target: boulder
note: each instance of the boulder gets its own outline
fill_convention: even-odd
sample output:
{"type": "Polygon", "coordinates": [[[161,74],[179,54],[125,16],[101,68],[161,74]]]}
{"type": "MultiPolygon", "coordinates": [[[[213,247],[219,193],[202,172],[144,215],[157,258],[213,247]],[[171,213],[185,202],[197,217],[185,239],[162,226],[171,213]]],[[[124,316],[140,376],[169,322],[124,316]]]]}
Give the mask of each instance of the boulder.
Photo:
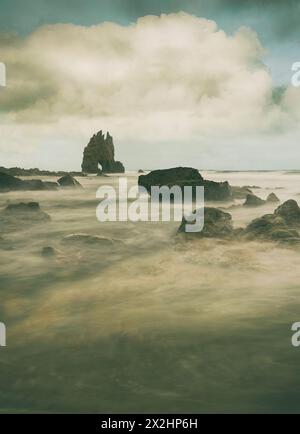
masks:
{"type": "Polygon", "coordinates": [[[245,230],[245,234],[248,239],[261,239],[277,241],[287,241],[289,242],[300,241],[300,237],[297,231],[289,227],[284,219],[278,215],[272,214],[268,214],[256,219],[255,219],[247,226],[245,230]]]}
{"type": "Polygon", "coordinates": [[[63,187],[80,188],[82,188],[81,184],[74,178],[69,174],[66,175],[62,177],[57,181],[60,186],[63,187]]]}
{"type": "Polygon", "coordinates": [[[42,210],[37,202],[22,202],[18,203],[9,203],[5,209],[0,213],[0,225],[3,231],[8,231],[17,229],[22,229],[23,226],[27,226],[32,224],[39,223],[47,222],[50,220],[50,216],[42,210]]]}
{"type": "Polygon", "coordinates": [[[115,161],[114,154],[115,150],[114,149],[113,139],[107,131],[106,137],[101,130],[91,138],[88,144],[84,149],[82,165],[82,171],[88,173],[98,173],[99,165],[101,165],[100,169],[104,172],[109,173],[117,172],[115,173],[124,173],[125,171],[123,164],[119,161],[115,161]]]}
{"type": "Polygon", "coordinates": [[[247,194],[245,202],[243,205],[243,206],[248,207],[256,207],[261,206],[266,204],[266,201],[253,194],[247,194]]]}
{"type": "Polygon", "coordinates": [[[295,226],[300,225],[300,209],[296,201],[291,199],[287,201],[286,201],[275,210],[274,214],[283,218],[288,225],[295,226]]]}
{"type": "Polygon", "coordinates": [[[279,203],[280,201],[278,197],[277,197],[275,193],[270,193],[267,198],[266,201],[269,203],[279,203]]]}
{"type": "MultiPolygon", "coordinates": [[[[166,186],[170,187],[174,186],[178,186],[183,190],[184,185],[193,187],[200,186],[204,187],[205,200],[213,200],[217,201],[230,200],[232,197],[231,189],[228,182],[217,182],[206,180],[202,177],[197,169],[185,167],[170,168],[172,169],[155,170],[145,175],[140,175],[138,179],[138,185],[145,187],[149,194],[151,194],[151,186],[166,186]]],[[[194,195],[196,190],[193,191],[194,195]]]]}
{"type": "Polygon", "coordinates": [[[47,246],[43,247],[43,248],[41,252],[41,255],[44,257],[55,257],[57,254],[57,250],[55,249],[51,246],[47,246]]]}
{"type": "Polygon", "coordinates": [[[222,211],[216,208],[208,207],[204,207],[204,226],[202,231],[190,233],[186,231],[186,224],[190,224],[188,223],[184,216],[178,230],[178,233],[184,233],[189,234],[193,237],[204,238],[228,238],[232,237],[233,233],[232,218],[231,214],[222,211]]]}

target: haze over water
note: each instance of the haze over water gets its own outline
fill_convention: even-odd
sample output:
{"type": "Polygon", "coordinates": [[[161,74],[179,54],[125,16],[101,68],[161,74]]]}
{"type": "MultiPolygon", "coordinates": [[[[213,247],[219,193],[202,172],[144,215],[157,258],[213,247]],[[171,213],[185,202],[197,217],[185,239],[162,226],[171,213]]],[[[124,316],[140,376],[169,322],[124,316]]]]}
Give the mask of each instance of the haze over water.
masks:
{"type": "MultiPolygon", "coordinates": [[[[121,222],[98,223],[95,213],[97,204],[96,191],[100,184],[117,185],[118,176],[77,178],[85,189],[55,191],[17,192],[0,194],[0,208],[4,208],[8,201],[38,201],[42,209],[52,217],[50,222],[15,229],[6,233],[6,228],[0,228],[4,238],[12,249],[0,249],[0,320],[7,326],[7,348],[0,348],[0,411],[37,412],[234,412],[298,412],[300,393],[300,349],[291,346],[291,324],[300,320],[300,247],[287,247],[265,242],[231,242],[206,239],[184,243],[175,237],[179,223],[121,222]],[[111,248],[62,242],[63,237],[73,233],[84,233],[108,237],[119,241],[111,248]],[[52,246],[59,251],[55,258],[43,257],[40,252],[44,246],[52,246]]],[[[263,198],[273,191],[282,201],[300,198],[300,173],[276,172],[243,172],[223,173],[200,171],[204,178],[217,181],[228,180],[231,185],[262,187],[252,191],[263,198]]],[[[273,211],[277,204],[255,208],[230,208],[235,227],[244,226],[254,218],[273,211]]],[[[127,173],[129,185],[137,183],[137,173],[127,173]]],[[[230,203],[210,203],[209,206],[230,207],[230,203]]]]}

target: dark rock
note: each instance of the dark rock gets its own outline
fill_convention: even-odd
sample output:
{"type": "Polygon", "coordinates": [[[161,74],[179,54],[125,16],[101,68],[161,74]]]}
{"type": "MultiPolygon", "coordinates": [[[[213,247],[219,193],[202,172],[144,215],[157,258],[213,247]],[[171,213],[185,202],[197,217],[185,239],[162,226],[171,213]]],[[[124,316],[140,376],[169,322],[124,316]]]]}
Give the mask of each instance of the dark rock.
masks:
{"type": "Polygon", "coordinates": [[[179,233],[184,233],[189,234],[193,237],[206,238],[230,238],[233,234],[232,218],[231,214],[222,211],[216,208],[208,207],[204,207],[204,226],[202,231],[190,233],[186,231],[186,224],[191,224],[183,217],[181,224],[178,230],[179,233]]]}
{"type": "Polygon", "coordinates": [[[278,197],[277,197],[275,193],[270,193],[267,198],[266,201],[269,203],[279,203],[280,201],[278,197]]]}
{"type": "Polygon", "coordinates": [[[254,239],[261,239],[277,241],[287,241],[289,242],[300,241],[300,237],[297,231],[289,227],[286,222],[283,218],[277,215],[273,214],[268,214],[254,220],[246,227],[245,232],[247,238],[254,239]]]}
{"type": "Polygon", "coordinates": [[[233,199],[246,199],[247,195],[249,194],[253,194],[253,193],[250,188],[245,186],[243,187],[235,186],[231,186],[232,193],[233,199]]]}
{"type": "Polygon", "coordinates": [[[266,202],[266,201],[253,194],[247,194],[245,204],[244,202],[243,206],[250,207],[256,207],[261,206],[267,203],[266,202]]]}
{"type": "Polygon", "coordinates": [[[113,139],[107,131],[106,138],[101,130],[91,138],[88,144],[84,150],[82,165],[82,171],[88,173],[98,173],[99,165],[100,163],[102,172],[111,173],[115,172],[118,173],[124,173],[125,171],[123,164],[119,161],[115,161],[114,156],[114,148],[113,139]]]}
{"type": "Polygon", "coordinates": [[[63,187],[69,187],[78,188],[82,188],[81,184],[74,178],[70,175],[68,174],[62,177],[57,181],[60,186],[63,187]]]}
{"type": "Polygon", "coordinates": [[[57,188],[57,183],[44,182],[40,180],[36,179],[28,180],[22,180],[11,175],[4,173],[0,172],[0,192],[19,191],[24,191],[29,190],[27,191],[44,190],[55,189],[55,183],[57,188]]]}
{"type": "Polygon", "coordinates": [[[41,255],[44,257],[52,257],[56,256],[57,252],[56,249],[55,249],[51,246],[46,246],[45,248],[44,246],[41,252],[41,255]]]}
{"type": "Polygon", "coordinates": [[[287,224],[294,226],[296,225],[300,225],[300,209],[296,201],[291,199],[287,201],[286,201],[275,210],[274,214],[283,218],[287,224]]]}
{"type": "Polygon", "coordinates": [[[181,187],[182,191],[184,186],[189,186],[193,187],[200,186],[204,186],[204,190],[205,200],[211,200],[220,201],[232,199],[231,189],[228,182],[217,182],[206,180],[204,180],[199,171],[193,168],[183,167],[170,168],[172,169],[155,170],[145,175],[140,175],[138,179],[138,185],[145,187],[149,194],[151,194],[151,187],[154,186],[169,186],[167,187],[177,186],[181,187]]]}
{"type": "Polygon", "coordinates": [[[143,174],[144,172],[141,168],[140,170],[139,168],[138,173],[143,174]]]}

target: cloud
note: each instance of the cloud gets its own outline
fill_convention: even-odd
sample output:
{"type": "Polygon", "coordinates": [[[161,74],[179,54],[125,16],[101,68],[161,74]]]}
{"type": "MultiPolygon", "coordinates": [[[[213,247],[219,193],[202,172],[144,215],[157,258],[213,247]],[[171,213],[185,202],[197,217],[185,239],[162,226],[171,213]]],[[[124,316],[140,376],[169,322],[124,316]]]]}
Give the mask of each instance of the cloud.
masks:
{"type": "Polygon", "coordinates": [[[144,142],[146,137],[164,143],[181,140],[194,141],[198,138],[207,139],[265,134],[281,130],[295,121],[295,115],[288,101],[292,98],[282,96],[285,106],[275,98],[271,76],[262,61],[265,52],[255,32],[245,27],[240,28],[234,35],[228,35],[213,21],[182,13],[142,17],[133,25],[123,26],[113,23],[104,23],[89,27],[64,24],[42,26],[25,38],[4,34],[0,38],[2,61],[6,62],[8,85],[0,95],[1,130],[0,147],[7,149],[8,142],[14,151],[22,151],[27,145],[36,146],[43,140],[49,143],[53,141],[87,139],[97,128],[109,129],[121,140],[132,140],[144,142]]]}

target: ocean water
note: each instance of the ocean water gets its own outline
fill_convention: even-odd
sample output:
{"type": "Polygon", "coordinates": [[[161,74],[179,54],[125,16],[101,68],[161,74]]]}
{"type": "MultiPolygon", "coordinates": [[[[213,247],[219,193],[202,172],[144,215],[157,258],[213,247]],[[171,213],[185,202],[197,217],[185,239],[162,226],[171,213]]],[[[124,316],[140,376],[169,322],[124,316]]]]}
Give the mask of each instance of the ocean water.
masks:
{"type": "MultiPolygon", "coordinates": [[[[185,243],[177,241],[176,232],[179,222],[113,222],[99,223],[96,218],[96,190],[101,184],[117,185],[118,176],[78,178],[84,188],[80,190],[5,193],[0,195],[0,211],[10,201],[35,200],[51,217],[51,221],[37,225],[27,225],[9,230],[1,228],[5,242],[0,250],[0,320],[7,326],[7,346],[0,349],[0,412],[211,412],[300,412],[300,349],[291,345],[291,324],[300,320],[300,247],[287,247],[265,242],[230,242],[214,240],[198,240],[185,243]],[[73,233],[84,233],[108,237],[119,241],[111,248],[63,242],[63,237],[73,233]],[[40,252],[44,246],[53,246],[58,252],[55,258],[43,257],[40,252]]],[[[273,190],[282,201],[292,198],[300,200],[300,173],[278,172],[213,172],[201,172],[207,179],[227,180],[233,185],[255,185],[254,192],[264,199],[273,190]]],[[[244,226],[254,218],[273,211],[276,204],[253,209],[238,208],[230,209],[236,227],[244,226]]],[[[127,173],[129,185],[136,185],[137,173],[127,173]]],[[[210,205],[229,207],[231,203],[210,205]]]]}

